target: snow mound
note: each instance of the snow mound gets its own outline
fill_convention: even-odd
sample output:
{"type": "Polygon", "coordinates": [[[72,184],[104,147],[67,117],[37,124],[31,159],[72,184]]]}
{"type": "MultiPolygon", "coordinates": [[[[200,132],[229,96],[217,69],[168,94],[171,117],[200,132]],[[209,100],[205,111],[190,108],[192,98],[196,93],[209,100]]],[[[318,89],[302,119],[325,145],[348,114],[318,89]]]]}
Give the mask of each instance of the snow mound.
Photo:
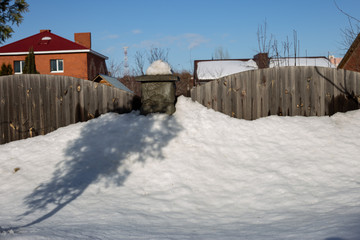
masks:
{"type": "Polygon", "coordinates": [[[336,114],[330,117],[284,117],[272,116],[252,121],[235,119],[205,107],[185,97],[178,97],[175,115],[153,114],[143,116],[136,112],[125,114],[108,113],[89,121],[64,127],[46,135],[0,145],[0,239],[209,239],[247,239],[251,240],[308,239],[338,239],[355,240],[360,239],[360,160],[360,110],[336,114]]]}
{"type": "Polygon", "coordinates": [[[156,60],[150,65],[146,71],[146,75],[165,75],[172,74],[172,72],[171,68],[169,64],[161,60],[156,60]]]}

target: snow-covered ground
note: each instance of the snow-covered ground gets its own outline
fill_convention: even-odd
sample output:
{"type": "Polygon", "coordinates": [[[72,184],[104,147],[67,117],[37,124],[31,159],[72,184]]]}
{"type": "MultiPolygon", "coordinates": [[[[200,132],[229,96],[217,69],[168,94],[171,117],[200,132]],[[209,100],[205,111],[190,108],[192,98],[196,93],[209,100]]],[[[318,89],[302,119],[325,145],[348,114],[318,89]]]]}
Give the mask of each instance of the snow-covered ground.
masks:
{"type": "Polygon", "coordinates": [[[208,109],[181,96],[178,100],[176,113],[172,116],[157,114],[144,116],[134,113],[120,115],[112,113],[103,115],[96,119],[62,128],[47,135],[0,145],[0,239],[257,239],[291,239],[350,240],[360,239],[360,110],[346,113],[338,113],[331,117],[281,117],[273,116],[253,121],[234,119],[208,109]]]}

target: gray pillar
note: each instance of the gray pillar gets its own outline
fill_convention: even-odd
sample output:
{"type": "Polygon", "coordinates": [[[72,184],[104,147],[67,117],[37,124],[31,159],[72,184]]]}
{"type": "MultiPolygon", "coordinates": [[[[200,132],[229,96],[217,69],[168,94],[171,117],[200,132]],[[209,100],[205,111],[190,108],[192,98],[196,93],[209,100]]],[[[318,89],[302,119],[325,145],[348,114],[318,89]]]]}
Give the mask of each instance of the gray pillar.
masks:
{"type": "Polygon", "coordinates": [[[136,81],[141,82],[141,99],[142,105],[140,110],[141,114],[145,115],[151,113],[165,113],[170,115],[175,112],[175,86],[176,88],[175,82],[179,80],[178,76],[170,75],[143,75],[145,76],[136,77],[136,81]]]}

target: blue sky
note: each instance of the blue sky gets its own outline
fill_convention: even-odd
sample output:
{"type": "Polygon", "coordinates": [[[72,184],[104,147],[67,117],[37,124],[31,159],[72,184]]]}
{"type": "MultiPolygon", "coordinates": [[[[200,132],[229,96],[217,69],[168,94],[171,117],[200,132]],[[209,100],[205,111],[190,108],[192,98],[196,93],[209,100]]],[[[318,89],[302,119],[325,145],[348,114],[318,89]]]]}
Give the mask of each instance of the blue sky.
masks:
{"type": "MultiPolygon", "coordinates": [[[[74,0],[50,1],[28,0],[30,11],[24,15],[24,21],[20,26],[14,28],[15,32],[12,38],[7,40],[5,44],[36,34],[41,29],[51,29],[53,33],[72,40],[75,32],[92,32],[92,49],[107,56],[112,60],[120,64],[124,60],[123,47],[128,46],[129,66],[134,67],[134,52],[148,50],[152,47],[158,47],[169,50],[169,61],[175,70],[191,70],[193,66],[193,60],[204,59],[211,59],[216,47],[221,47],[229,52],[230,58],[250,58],[257,53],[258,46],[257,39],[257,27],[266,20],[268,33],[273,35],[279,42],[285,41],[287,35],[292,42],[293,30],[297,30],[297,35],[300,42],[300,56],[326,56],[330,54],[341,57],[344,53],[340,43],[342,39],[340,29],[348,26],[347,17],[340,13],[332,0],[160,0],[74,0]]],[[[360,0],[337,0],[338,5],[346,12],[359,18],[360,0]]]]}

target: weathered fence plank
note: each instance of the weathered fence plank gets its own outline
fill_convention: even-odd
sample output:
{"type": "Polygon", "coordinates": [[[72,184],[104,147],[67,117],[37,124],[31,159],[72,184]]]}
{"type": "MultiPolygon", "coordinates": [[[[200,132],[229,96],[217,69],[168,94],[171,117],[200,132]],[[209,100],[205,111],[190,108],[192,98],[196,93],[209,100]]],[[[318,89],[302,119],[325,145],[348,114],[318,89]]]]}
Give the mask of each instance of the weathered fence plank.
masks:
{"type": "Polygon", "coordinates": [[[230,77],[227,77],[226,80],[224,88],[223,87],[224,91],[223,93],[225,98],[224,101],[224,113],[228,115],[228,116],[232,116],[232,106],[231,101],[232,103],[231,96],[232,82],[230,77]]]}
{"type": "MultiPolygon", "coordinates": [[[[257,81],[251,81],[249,85],[249,91],[251,94],[251,99],[250,114],[250,118],[255,118],[257,114],[257,109],[258,105],[257,103],[261,101],[258,101],[257,86],[259,80],[257,81]]],[[[256,79],[255,71],[250,71],[249,73],[251,77],[251,78],[256,79]]]]}
{"type": "Polygon", "coordinates": [[[61,127],[80,121],[85,121],[110,111],[125,112],[131,111],[134,95],[125,91],[86,80],[78,79],[72,77],[48,75],[30,74],[23,74],[0,77],[0,144],[48,133],[61,127]]]}
{"type": "Polygon", "coordinates": [[[9,118],[10,134],[10,138],[17,139],[18,137],[18,130],[17,132],[18,126],[18,120],[17,111],[14,111],[14,109],[17,109],[18,105],[18,104],[16,101],[17,94],[15,93],[18,92],[14,89],[18,87],[19,81],[17,80],[13,81],[9,84],[9,89],[8,89],[10,93],[8,100],[10,108],[9,114],[9,118]]]}
{"type": "Polygon", "coordinates": [[[192,99],[199,102],[208,107],[234,117],[251,120],[270,115],[295,116],[295,115],[306,116],[316,116],[331,115],[339,111],[347,111],[359,108],[360,92],[360,73],[331,68],[315,67],[306,66],[302,67],[281,67],[248,71],[232,75],[198,86],[192,90],[192,99]]]}
{"type": "Polygon", "coordinates": [[[212,102],[211,106],[212,104],[212,109],[215,109],[213,110],[218,111],[218,107],[217,94],[217,81],[212,81],[211,83],[210,81],[211,88],[211,92],[212,102]]]}
{"type": "Polygon", "coordinates": [[[247,79],[251,78],[251,71],[248,72],[248,76],[244,79],[244,93],[243,97],[244,103],[244,118],[248,120],[252,119],[251,118],[252,106],[253,103],[252,102],[251,81],[247,81],[247,79]]]}
{"type": "Polygon", "coordinates": [[[212,102],[211,98],[212,100],[211,93],[211,84],[207,84],[206,86],[205,84],[204,95],[204,102],[206,107],[211,108],[212,108],[212,102]]]}
{"type": "Polygon", "coordinates": [[[0,96],[1,100],[1,104],[0,113],[4,113],[2,114],[0,114],[1,124],[1,138],[2,142],[5,142],[5,139],[9,139],[10,137],[10,126],[9,128],[10,120],[10,116],[9,111],[10,113],[9,107],[10,109],[9,98],[9,94],[3,94],[1,93],[8,92],[10,87],[9,84],[5,84],[4,82],[0,81],[0,86],[1,86],[0,90],[1,95],[0,96]]]}

